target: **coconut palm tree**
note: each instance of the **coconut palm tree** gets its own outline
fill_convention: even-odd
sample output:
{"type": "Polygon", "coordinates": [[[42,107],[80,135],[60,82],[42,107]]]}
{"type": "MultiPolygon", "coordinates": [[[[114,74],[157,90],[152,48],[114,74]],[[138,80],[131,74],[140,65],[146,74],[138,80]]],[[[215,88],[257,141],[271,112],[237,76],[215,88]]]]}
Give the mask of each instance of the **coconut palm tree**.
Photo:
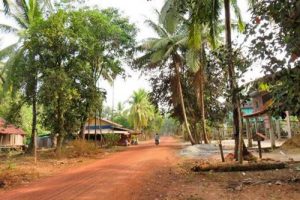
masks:
{"type": "Polygon", "coordinates": [[[139,90],[134,92],[129,102],[131,106],[129,114],[129,118],[135,130],[140,131],[141,131],[148,126],[149,122],[153,119],[155,112],[154,113],[155,110],[153,106],[149,100],[148,94],[145,90],[141,89],[139,90]]]}
{"type": "Polygon", "coordinates": [[[185,105],[182,90],[181,80],[180,75],[180,71],[183,65],[183,58],[179,52],[179,48],[185,46],[187,42],[187,36],[186,32],[182,29],[178,29],[175,31],[171,28],[165,27],[161,24],[157,24],[150,20],[147,20],[146,23],[157,33],[158,37],[156,38],[151,38],[143,42],[143,44],[138,48],[145,54],[136,60],[138,64],[149,68],[166,66],[172,70],[176,79],[178,96],[185,126],[191,143],[195,145],[195,141],[192,135],[190,130],[189,125],[187,118],[185,105]]]}
{"type": "MultiPolygon", "coordinates": [[[[242,19],[239,8],[237,4],[237,0],[213,0],[197,1],[187,2],[183,0],[167,0],[164,5],[161,12],[162,14],[160,19],[166,26],[173,27],[172,24],[176,24],[182,13],[189,13],[189,19],[191,25],[189,29],[190,35],[190,40],[195,40],[194,44],[199,46],[194,47],[194,51],[198,49],[199,51],[201,44],[201,33],[197,27],[201,27],[201,24],[206,24],[209,26],[211,39],[215,37],[217,32],[217,24],[220,19],[220,14],[222,10],[222,3],[224,3],[225,17],[225,32],[226,44],[229,54],[232,52],[231,25],[230,11],[232,7],[238,19],[238,26],[240,30],[244,30],[244,25],[242,19]]],[[[228,67],[229,85],[231,90],[232,96],[233,113],[234,125],[235,147],[235,156],[238,156],[238,147],[243,154],[247,154],[247,150],[240,136],[240,132],[242,129],[242,124],[240,106],[240,102],[238,94],[238,88],[237,81],[235,75],[235,71],[233,63],[229,60],[228,67]]],[[[239,157],[240,163],[242,159],[242,153],[239,153],[239,157]]],[[[249,0],[250,5],[253,5],[254,0],[249,0]]],[[[228,57],[230,58],[230,54],[228,57]]]]}
{"type": "MultiPolygon", "coordinates": [[[[6,24],[0,24],[0,31],[15,34],[19,39],[17,42],[10,45],[0,51],[0,60],[3,60],[4,58],[8,58],[5,64],[3,69],[8,76],[13,74],[12,71],[17,70],[14,66],[19,66],[18,62],[20,62],[24,52],[23,43],[26,36],[27,31],[33,23],[43,17],[41,7],[38,0],[30,0],[28,1],[22,0],[20,1],[16,1],[16,4],[9,4],[12,12],[8,12],[7,15],[13,19],[17,24],[19,26],[14,26],[6,24]]],[[[35,75],[33,78],[36,80],[36,84],[31,87],[32,98],[30,99],[32,106],[33,117],[32,122],[31,141],[30,150],[36,149],[35,144],[36,135],[37,117],[37,96],[36,98],[37,82],[35,75]]],[[[7,80],[5,84],[13,84],[7,80]]],[[[33,75],[38,73],[36,71],[33,75]]]]}
{"type": "MultiPolygon", "coordinates": [[[[4,12],[5,14],[9,14],[11,11],[11,7],[15,7],[17,4],[17,6],[26,3],[26,0],[2,0],[2,4],[4,8],[4,12]]],[[[51,10],[53,9],[52,6],[51,0],[39,0],[38,2],[41,6],[42,4],[45,9],[46,7],[51,10]]],[[[35,1],[30,1],[33,3],[35,3],[35,1]]]]}
{"type": "Polygon", "coordinates": [[[182,12],[187,12],[189,16],[187,21],[188,29],[188,50],[186,58],[187,64],[190,69],[195,72],[195,78],[194,85],[196,93],[197,101],[198,106],[200,110],[200,121],[204,142],[208,144],[208,139],[206,131],[205,102],[204,104],[205,77],[206,59],[206,55],[205,50],[209,45],[213,50],[218,44],[218,38],[220,30],[219,10],[220,6],[219,2],[207,1],[197,1],[192,4],[187,4],[185,2],[178,0],[167,0],[161,11],[160,21],[166,26],[171,28],[180,20],[182,12]],[[215,9],[211,9],[212,6],[215,9]]]}

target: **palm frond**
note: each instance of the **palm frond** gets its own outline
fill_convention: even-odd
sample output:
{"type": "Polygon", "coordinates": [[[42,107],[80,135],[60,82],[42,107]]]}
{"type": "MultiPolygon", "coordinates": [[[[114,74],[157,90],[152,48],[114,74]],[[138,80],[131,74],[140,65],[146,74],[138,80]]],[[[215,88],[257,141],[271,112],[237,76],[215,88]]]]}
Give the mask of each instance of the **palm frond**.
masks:
{"type": "Polygon", "coordinates": [[[160,40],[157,38],[150,38],[144,41],[143,42],[140,46],[137,47],[139,47],[143,50],[147,50],[152,49],[155,44],[157,40],[160,40]]]}
{"type": "Polygon", "coordinates": [[[4,13],[6,14],[10,12],[10,8],[9,1],[7,0],[2,0],[4,9],[4,13]]]}
{"type": "Polygon", "coordinates": [[[163,6],[160,13],[159,19],[160,23],[164,25],[164,27],[169,33],[173,34],[176,30],[178,23],[180,20],[180,15],[177,9],[176,2],[175,0],[167,0],[163,6]]]}
{"type": "Polygon", "coordinates": [[[192,50],[194,49],[189,49],[186,55],[186,59],[187,65],[193,72],[196,72],[200,67],[200,52],[198,51],[192,50]]]}
{"type": "Polygon", "coordinates": [[[19,0],[15,2],[17,2],[17,6],[19,7],[17,7],[20,13],[23,17],[24,20],[28,23],[30,22],[29,15],[29,7],[26,1],[27,0],[19,0]]]}
{"type": "Polygon", "coordinates": [[[10,45],[1,50],[0,51],[0,60],[2,60],[7,57],[11,55],[15,50],[17,46],[17,43],[10,45]]]}
{"type": "Polygon", "coordinates": [[[39,3],[39,1],[35,0],[30,0],[29,3],[28,7],[28,11],[29,21],[30,19],[29,23],[32,23],[36,18],[40,18],[42,15],[41,9],[39,3]]]}
{"type": "Polygon", "coordinates": [[[171,43],[173,42],[168,38],[162,38],[157,40],[153,43],[152,49],[153,48],[154,50],[158,50],[166,47],[171,43]]]}
{"type": "Polygon", "coordinates": [[[238,29],[241,33],[242,32],[245,30],[245,23],[243,22],[240,10],[239,6],[238,8],[237,0],[231,0],[231,4],[233,8],[235,14],[238,20],[238,29]]]}
{"type": "Polygon", "coordinates": [[[20,67],[20,63],[22,63],[23,59],[22,60],[24,53],[24,48],[19,48],[8,60],[5,64],[3,68],[3,73],[5,73],[6,77],[5,83],[3,86],[4,92],[16,92],[18,91],[12,88],[16,87],[20,87],[21,81],[19,80],[16,81],[16,74],[20,74],[16,71],[21,71],[16,68],[20,67]],[[20,85],[17,85],[18,84],[20,85]]]}
{"type": "Polygon", "coordinates": [[[173,37],[172,40],[173,40],[175,45],[178,46],[182,46],[180,47],[185,46],[189,45],[188,44],[188,35],[186,34],[181,34],[183,35],[178,35],[173,37]]]}
{"type": "Polygon", "coordinates": [[[169,35],[167,31],[162,27],[159,25],[155,23],[151,20],[146,20],[145,23],[150,27],[161,37],[168,37],[169,35]]]}
{"type": "Polygon", "coordinates": [[[164,49],[160,49],[156,51],[152,54],[150,61],[152,62],[150,63],[156,63],[162,60],[167,56],[165,56],[166,54],[166,50],[164,49]]]}
{"type": "Polygon", "coordinates": [[[211,11],[209,19],[209,31],[210,37],[209,35],[211,41],[210,42],[213,48],[217,47],[216,46],[216,38],[218,34],[219,19],[220,15],[221,9],[220,1],[218,0],[212,0],[211,3],[211,11]]]}
{"type": "Polygon", "coordinates": [[[199,50],[201,48],[202,38],[201,29],[201,25],[197,23],[192,23],[190,26],[189,36],[188,43],[189,48],[196,50],[199,50]]]}
{"type": "Polygon", "coordinates": [[[47,10],[51,12],[55,11],[54,10],[54,8],[51,0],[41,0],[43,1],[40,0],[39,3],[41,6],[41,10],[43,10],[43,11],[47,10]]]}
{"type": "Polygon", "coordinates": [[[18,15],[20,14],[16,14],[9,12],[11,13],[6,14],[9,16],[13,18],[21,28],[27,29],[28,28],[28,24],[25,19],[21,16],[18,15]]]}
{"type": "Polygon", "coordinates": [[[0,24],[0,31],[6,33],[17,33],[18,31],[18,29],[17,28],[10,25],[4,24],[0,24]]]}

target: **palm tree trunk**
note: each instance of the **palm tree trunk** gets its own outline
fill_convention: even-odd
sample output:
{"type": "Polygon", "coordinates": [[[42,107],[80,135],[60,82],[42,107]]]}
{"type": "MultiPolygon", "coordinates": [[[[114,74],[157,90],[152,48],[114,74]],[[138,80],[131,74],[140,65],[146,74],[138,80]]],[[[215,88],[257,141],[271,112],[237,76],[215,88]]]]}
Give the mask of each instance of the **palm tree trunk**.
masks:
{"type": "MultiPolygon", "coordinates": [[[[239,100],[237,84],[235,76],[235,71],[234,66],[231,60],[229,59],[228,62],[228,71],[230,90],[231,88],[233,111],[233,132],[235,140],[235,158],[241,163],[243,158],[243,154],[248,152],[243,142],[242,137],[242,123],[240,107],[240,100],[239,100]]],[[[232,58],[231,57],[232,50],[231,29],[230,8],[230,0],[224,0],[225,15],[225,19],[226,41],[226,45],[229,53],[228,58],[232,58]]]]}
{"type": "Polygon", "coordinates": [[[201,54],[201,58],[200,73],[200,80],[199,78],[200,82],[200,99],[201,117],[201,122],[202,126],[203,138],[205,144],[208,144],[208,138],[206,130],[206,126],[205,109],[204,95],[205,81],[205,75],[204,71],[206,66],[206,60],[205,47],[204,43],[202,43],[201,54]]]}
{"type": "Polygon", "coordinates": [[[201,126],[202,130],[203,138],[205,144],[208,144],[208,138],[206,130],[206,125],[205,110],[204,93],[204,78],[203,67],[200,67],[201,72],[200,79],[200,101],[201,117],[201,126]]]}
{"type": "Polygon", "coordinates": [[[180,66],[180,60],[179,55],[174,55],[174,62],[175,72],[177,80],[177,85],[179,94],[180,102],[182,110],[182,114],[183,114],[184,121],[188,135],[189,138],[192,145],[196,144],[195,143],[195,141],[191,133],[188,122],[186,112],[183,96],[181,83],[180,78],[179,68],[180,66]]]}

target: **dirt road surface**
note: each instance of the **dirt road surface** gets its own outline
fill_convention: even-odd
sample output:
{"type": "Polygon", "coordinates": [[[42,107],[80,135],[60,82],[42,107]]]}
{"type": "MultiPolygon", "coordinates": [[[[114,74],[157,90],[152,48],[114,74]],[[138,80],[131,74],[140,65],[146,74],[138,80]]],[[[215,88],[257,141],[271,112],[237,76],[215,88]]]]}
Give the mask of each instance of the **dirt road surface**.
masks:
{"type": "Polygon", "coordinates": [[[141,189],[146,181],[154,176],[161,167],[165,167],[174,164],[178,158],[176,154],[176,149],[180,148],[180,144],[172,137],[162,137],[160,146],[154,146],[153,141],[130,147],[126,151],[117,153],[95,162],[91,164],[74,169],[70,169],[57,175],[34,182],[16,189],[0,193],[0,200],[69,200],[73,199],[80,200],[128,200],[141,199],[137,196],[136,191],[141,189]]]}

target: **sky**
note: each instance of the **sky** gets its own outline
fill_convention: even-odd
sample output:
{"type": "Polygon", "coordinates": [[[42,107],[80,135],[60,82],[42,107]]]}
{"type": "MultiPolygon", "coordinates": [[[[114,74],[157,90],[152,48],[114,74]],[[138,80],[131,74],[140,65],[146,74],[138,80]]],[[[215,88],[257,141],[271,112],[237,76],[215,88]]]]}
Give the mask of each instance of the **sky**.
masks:
{"type": "MultiPolygon", "coordinates": [[[[137,38],[138,42],[139,42],[150,37],[156,37],[155,33],[143,22],[147,19],[157,20],[157,16],[154,11],[155,9],[160,10],[165,0],[153,0],[149,1],[145,0],[86,0],[87,4],[92,7],[97,6],[101,8],[113,7],[119,9],[123,15],[129,18],[130,22],[135,23],[138,29],[138,33],[137,38]]],[[[113,105],[116,106],[118,102],[128,102],[128,100],[134,91],[143,88],[150,91],[150,86],[147,80],[147,76],[142,75],[138,72],[132,71],[129,66],[124,65],[123,67],[126,69],[126,73],[129,76],[125,79],[119,77],[115,79],[113,86],[105,81],[100,81],[99,86],[107,90],[107,96],[106,105],[111,106],[113,105]]],[[[247,22],[250,20],[250,15],[247,9],[247,0],[239,0],[238,2],[244,21],[247,22]]],[[[16,38],[11,36],[6,36],[5,39],[0,40],[0,48],[6,46],[16,40],[16,38]]],[[[246,81],[249,81],[261,75],[257,69],[255,72],[250,72],[246,73],[245,78],[246,81]]],[[[233,33],[233,39],[239,43],[243,40],[243,36],[233,33]]],[[[0,23],[7,22],[7,19],[2,15],[0,15],[0,23]]]]}

